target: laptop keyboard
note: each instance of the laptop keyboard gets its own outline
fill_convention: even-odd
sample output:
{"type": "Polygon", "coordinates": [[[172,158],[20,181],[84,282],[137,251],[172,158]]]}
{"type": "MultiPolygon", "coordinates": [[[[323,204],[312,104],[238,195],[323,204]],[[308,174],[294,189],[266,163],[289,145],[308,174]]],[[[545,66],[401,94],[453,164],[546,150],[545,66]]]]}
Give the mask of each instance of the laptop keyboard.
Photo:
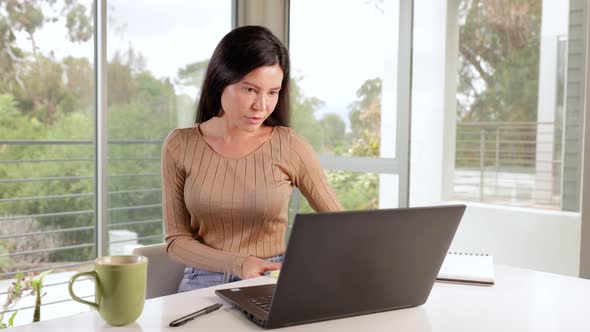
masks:
{"type": "Polygon", "coordinates": [[[264,311],[269,312],[270,307],[273,296],[264,296],[263,297],[259,297],[250,299],[249,300],[250,303],[254,304],[264,311]]]}

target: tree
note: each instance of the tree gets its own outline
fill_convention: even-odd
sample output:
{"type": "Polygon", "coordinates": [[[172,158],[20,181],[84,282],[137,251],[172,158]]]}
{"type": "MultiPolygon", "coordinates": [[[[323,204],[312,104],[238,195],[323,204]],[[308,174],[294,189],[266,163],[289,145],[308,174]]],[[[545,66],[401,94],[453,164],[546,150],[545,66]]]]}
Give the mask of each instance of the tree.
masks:
{"type": "Polygon", "coordinates": [[[113,105],[127,104],[130,103],[136,91],[136,87],[134,86],[132,69],[124,61],[123,57],[120,52],[116,52],[107,66],[107,82],[108,86],[107,99],[107,104],[109,107],[113,105]]]}
{"type": "Polygon", "coordinates": [[[541,0],[504,1],[486,0],[462,0],[459,8],[460,26],[458,107],[457,116],[460,121],[535,121],[537,109],[539,55],[540,38],[541,0]]]}
{"type": "Polygon", "coordinates": [[[330,113],[324,115],[322,119],[319,122],[322,128],[324,135],[324,145],[323,150],[332,152],[336,154],[343,154],[346,150],[346,125],[345,123],[338,114],[330,113]]]}
{"type": "Polygon", "coordinates": [[[291,107],[291,125],[298,133],[306,138],[309,143],[313,146],[315,151],[319,153],[323,153],[323,136],[322,127],[315,117],[315,113],[316,109],[322,106],[323,102],[316,97],[306,97],[300,87],[298,83],[302,78],[300,77],[291,79],[290,83],[291,107]]]}
{"type": "MultiPolygon", "coordinates": [[[[357,90],[357,100],[349,105],[349,115],[352,131],[349,135],[345,135],[345,125],[338,115],[332,114],[327,114],[319,121],[314,118],[314,111],[322,104],[313,102],[319,99],[312,97],[304,97],[296,84],[292,85],[297,89],[295,94],[298,98],[293,101],[293,119],[297,121],[296,130],[310,140],[310,132],[320,127],[320,132],[312,134],[311,138],[323,143],[321,151],[315,146],[316,151],[333,152],[348,156],[378,156],[380,143],[381,109],[381,93],[382,83],[380,78],[367,79],[357,90]]],[[[377,174],[342,171],[327,171],[327,177],[337,194],[344,208],[349,210],[372,209],[378,207],[379,178],[377,174]]],[[[304,212],[309,212],[313,211],[310,205],[303,198],[299,211],[304,212]]]]}
{"type": "MultiPolygon", "coordinates": [[[[541,13],[542,0],[505,1],[483,0],[462,0],[459,7],[460,34],[459,53],[459,81],[457,97],[457,122],[532,122],[537,120],[538,85],[539,73],[541,13]]],[[[493,147],[487,146],[487,154],[483,157],[486,164],[495,165],[495,141],[499,132],[486,130],[480,127],[458,127],[456,164],[462,167],[479,167],[481,150],[478,141],[481,135],[485,135],[493,147]]],[[[512,144],[508,145],[502,144],[500,148],[511,155],[525,155],[529,162],[534,163],[536,152],[534,144],[512,144]]],[[[515,142],[520,141],[534,141],[536,136],[534,131],[510,132],[510,139],[515,142]]]]}
{"type": "Polygon", "coordinates": [[[350,110],[349,115],[352,131],[352,144],[349,150],[349,154],[355,156],[379,156],[380,152],[381,108],[381,98],[382,80],[378,78],[366,80],[357,91],[358,100],[352,103],[349,107],[350,110]]]}
{"type": "Polygon", "coordinates": [[[66,17],[67,39],[73,42],[82,42],[87,41],[93,36],[92,15],[85,6],[74,0],[59,2],[55,0],[5,0],[0,2],[0,73],[0,88],[5,91],[12,91],[16,85],[23,87],[24,83],[21,79],[23,69],[22,64],[26,63],[32,57],[36,57],[38,48],[35,41],[35,32],[48,22],[57,22],[62,17],[66,17]],[[17,36],[23,33],[28,35],[32,45],[33,54],[29,54],[17,46],[17,36]],[[48,7],[52,11],[47,11],[48,7]]]}
{"type": "Polygon", "coordinates": [[[19,114],[17,109],[16,104],[12,95],[4,94],[0,96],[0,128],[2,128],[10,126],[14,126],[14,120],[19,114]]]}
{"type": "Polygon", "coordinates": [[[205,74],[209,63],[209,58],[201,61],[195,62],[187,65],[177,71],[177,79],[174,81],[178,84],[187,87],[193,87],[199,92],[204,79],[205,74]]]}

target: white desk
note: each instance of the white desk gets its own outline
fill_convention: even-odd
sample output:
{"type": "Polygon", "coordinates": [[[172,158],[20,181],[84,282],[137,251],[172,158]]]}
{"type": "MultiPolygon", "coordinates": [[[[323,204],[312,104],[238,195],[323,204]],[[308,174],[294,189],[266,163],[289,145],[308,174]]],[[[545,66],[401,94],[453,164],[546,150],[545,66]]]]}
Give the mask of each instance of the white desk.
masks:
{"type": "MultiPolygon", "coordinates": [[[[509,267],[496,266],[496,286],[488,287],[436,283],[426,304],[419,307],[290,327],[278,331],[490,331],[590,331],[590,280],[581,279],[509,267]]],[[[168,322],[207,305],[221,301],[214,293],[214,288],[200,290],[148,300],[138,321],[125,327],[111,327],[104,323],[95,311],[14,328],[10,331],[145,331],[261,331],[262,329],[242,316],[239,312],[227,305],[215,312],[198,318],[180,327],[168,328],[168,322]]],[[[262,277],[241,282],[235,285],[250,285],[272,283],[275,279],[262,277]]]]}

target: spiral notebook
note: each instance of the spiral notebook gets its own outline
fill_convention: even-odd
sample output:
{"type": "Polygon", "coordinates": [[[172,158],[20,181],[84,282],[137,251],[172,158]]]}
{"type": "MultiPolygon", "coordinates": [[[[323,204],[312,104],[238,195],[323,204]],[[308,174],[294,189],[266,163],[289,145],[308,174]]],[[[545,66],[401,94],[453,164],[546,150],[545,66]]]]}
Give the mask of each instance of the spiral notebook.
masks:
{"type": "Polygon", "coordinates": [[[451,251],[448,252],[437,277],[437,281],[493,286],[495,281],[493,257],[494,256],[487,254],[451,251]]]}
{"type": "MultiPolygon", "coordinates": [[[[495,280],[493,260],[493,256],[488,254],[473,253],[465,252],[452,251],[448,252],[437,277],[437,281],[442,282],[462,283],[469,284],[490,286],[494,285],[495,280]]],[[[278,279],[280,270],[268,271],[264,275],[278,279]]]]}

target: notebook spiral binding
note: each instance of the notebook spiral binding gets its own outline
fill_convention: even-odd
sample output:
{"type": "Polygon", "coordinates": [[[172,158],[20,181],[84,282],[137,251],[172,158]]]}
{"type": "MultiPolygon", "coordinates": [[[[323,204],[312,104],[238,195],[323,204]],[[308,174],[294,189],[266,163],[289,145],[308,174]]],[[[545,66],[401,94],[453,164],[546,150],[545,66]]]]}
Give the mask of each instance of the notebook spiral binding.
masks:
{"type": "Polygon", "coordinates": [[[475,256],[489,256],[489,254],[485,253],[475,253],[471,252],[453,251],[449,251],[448,254],[455,255],[475,256]]]}

